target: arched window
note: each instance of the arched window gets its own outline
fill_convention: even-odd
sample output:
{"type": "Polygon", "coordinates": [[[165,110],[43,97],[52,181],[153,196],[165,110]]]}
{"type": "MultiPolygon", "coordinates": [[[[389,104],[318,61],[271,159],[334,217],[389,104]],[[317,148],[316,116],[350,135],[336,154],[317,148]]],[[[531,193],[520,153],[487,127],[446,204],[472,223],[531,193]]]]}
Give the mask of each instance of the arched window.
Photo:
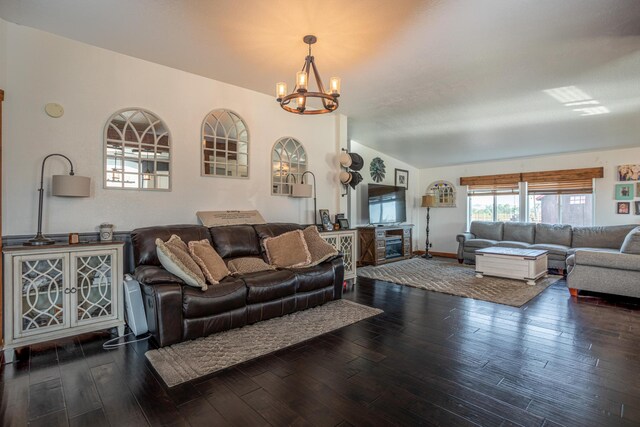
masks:
{"type": "Polygon", "coordinates": [[[171,139],[169,131],[164,122],[153,113],[146,110],[137,109],[123,109],[113,114],[108,121],[104,133],[105,160],[104,181],[105,188],[114,189],[170,190],[171,139]]]}
{"type": "Polygon", "coordinates": [[[239,178],[248,178],[249,174],[248,154],[249,146],[249,133],[246,125],[240,116],[230,110],[222,109],[216,109],[209,113],[205,118],[202,125],[202,154],[201,175],[208,176],[239,178]]]}
{"type": "Polygon", "coordinates": [[[302,174],[307,171],[308,165],[306,152],[303,145],[295,139],[290,137],[285,137],[278,140],[274,145],[272,151],[272,195],[290,195],[290,188],[289,184],[296,182],[301,183],[302,174]]]}

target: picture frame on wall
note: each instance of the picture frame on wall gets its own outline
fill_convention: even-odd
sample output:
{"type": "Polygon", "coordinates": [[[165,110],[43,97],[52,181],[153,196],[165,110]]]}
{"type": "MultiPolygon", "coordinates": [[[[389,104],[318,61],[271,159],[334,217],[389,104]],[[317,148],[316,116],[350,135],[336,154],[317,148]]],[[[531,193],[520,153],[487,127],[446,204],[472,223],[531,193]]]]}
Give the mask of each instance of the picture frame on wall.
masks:
{"type": "Polygon", "coordinates": [[[617,214],[630,214],[630,210],[631,204],[630,202],[618,202],[617,205],[617,214]]]}
{"type": "Polygon", "coordinates": [[[616,184],[615,189],[615,200],[633,200],[635,192],[634,188],[634,184],[616,184]]]}
{"type": "Polygon", "coordinates": [[[321,219],[321,223],[324,231],[333,231],[333,225],[331,222],[329,211],[328,209],[319,209],[319,214],[321,219]]]}
{"type": "Polygon", "coordinates": [[[635,215],[640,215],[640,201],[635,201],[635,215]]]}
{"type": "Polygon", "coordinates": [[[617,171],[617,175],[618,181],[640,181],[640,164],[628,164],[626,165],[619,165],[617,171]]]}
{"type": "Polygon", "coordinates": [[[396,167],[395,172],[395,186],[398,187],[402,187],[408,190],[408,186],[409,174],[408,170],[398,169],[396,167]]]}

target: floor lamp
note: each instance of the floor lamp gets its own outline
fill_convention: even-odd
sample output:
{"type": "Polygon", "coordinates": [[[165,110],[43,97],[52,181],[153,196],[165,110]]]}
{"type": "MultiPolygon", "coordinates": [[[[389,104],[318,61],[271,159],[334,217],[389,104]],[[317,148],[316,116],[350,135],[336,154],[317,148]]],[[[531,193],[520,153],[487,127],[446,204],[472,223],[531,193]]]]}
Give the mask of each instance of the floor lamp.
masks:
{"type": "Polygon", "coordinates": [[[319,224],[316,222],[317,214],[317,206],[316,183],[316,178],[312,171],[305,171],[301,177],[301,183],[299,184],[294,183],[292,186],[291,197],[306,198],[310,198],[313,194],[314,210],[314,225],[319,224]],[[309,184],[305,184],[305,175],[310,174],[313,178],[313,187],[309,184]]]}
{"type": "Polygon", "coordinates": [[[44,170],[46,161],[51,157],[56,156],[62,157],[68,161],[70,165],[70,171],[69,175],[53,175],[51,193],[54,196],[71,197],[88,197],[90,194],[90,177],[76,176],[74,172],[73,165],[70,159],[64,155],[55,153],[46,156],[42,163],[40,180],[38,214],[38,227],[36,236],[23,244],[29,246],[38,246],[55,244],[55,240],[45,237],[42,233],[42,223],[44,190],[44,170]]]}
{"type": "Polygon", "coordinates": [[[434,195],[423,195],[422,198],[422,202],[421,207],[427,207],[426,224],[426,250],[423,258],[431,260],[432,256],[429,252],[429,248],[430,244],[429,239],[429,234],[430,228],[429,230],[430,216],[430,208],[435,207],[436,199],[434,195]]]}

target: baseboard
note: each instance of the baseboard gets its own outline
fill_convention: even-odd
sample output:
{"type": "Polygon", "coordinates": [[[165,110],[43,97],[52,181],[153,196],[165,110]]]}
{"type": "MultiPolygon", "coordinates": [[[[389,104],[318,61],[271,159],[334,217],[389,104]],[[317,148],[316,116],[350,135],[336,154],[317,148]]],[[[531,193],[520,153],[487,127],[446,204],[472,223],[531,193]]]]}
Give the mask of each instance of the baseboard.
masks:
{"type": "MultiPolygon", "coordinates": [[[[435,252],[431,251],[429,252],[432,256],[439,257],[457,259],[457,254],[455,253],[439,252],[435,252]]],[[[422,251],[418,250],[420,251],[414,251],[415,256],[416,255],[424,255],[426,251],[422,251]]]]}

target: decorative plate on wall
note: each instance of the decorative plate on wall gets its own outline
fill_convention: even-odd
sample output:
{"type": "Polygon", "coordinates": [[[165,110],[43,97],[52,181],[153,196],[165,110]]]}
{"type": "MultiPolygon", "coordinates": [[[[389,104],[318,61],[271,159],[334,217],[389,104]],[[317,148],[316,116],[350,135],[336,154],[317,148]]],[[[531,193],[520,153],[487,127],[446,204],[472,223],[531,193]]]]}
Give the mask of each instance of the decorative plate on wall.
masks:
{"type": "Polygon", "coordinates": [[[386,171],[384,162],[381,158],[377,157],[371,161],[370,166],[370,173],[373,180],[378,183],[383,181],[385,177],[385,173],[386,171]]]}

